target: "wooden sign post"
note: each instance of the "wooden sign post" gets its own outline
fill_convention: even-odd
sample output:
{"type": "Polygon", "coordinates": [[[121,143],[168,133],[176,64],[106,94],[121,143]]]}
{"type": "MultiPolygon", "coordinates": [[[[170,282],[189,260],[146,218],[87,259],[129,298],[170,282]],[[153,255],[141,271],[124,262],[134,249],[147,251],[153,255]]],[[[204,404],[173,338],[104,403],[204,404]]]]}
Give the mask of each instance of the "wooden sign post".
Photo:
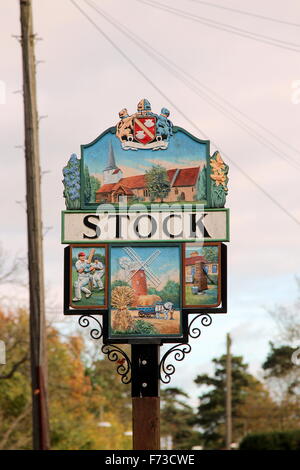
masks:
{"type": "Polygon", "coordinates": [[[160,448],[159,421],[159,382],[169,383],[175,368],[168,359],[182,360],[190,350],[189,337],[196,338],[202,333],[195,323],[198,318],[203,326],[210,326],[212,313],[227,313],[227,250],[224,242],[229,241],[229,210],[224,208],[227,193],[228,167],[217,152],[210,156],[210,144],[173,125],[169,118],[169,109],[162,108],[160,114],[153,113],[148,100],[142,99],[138,104],[136,113],[130,115],[125,107],[119,113],[119,122],[99,135],[93,142],[81,146],[81,159],[73,153],[63,171],[66,210],[62,212],[62,243],[68,245],[65,250],[64,311],[65,315],[79,315],[79,325],[86,327],[95,324],[90,333],[92,338],[104,341],[102,351],[110,360],[115,362],[123,383],[132,383],[133,419],[133,446],[135,450],[145,449],[154,450],[160,448]],[[167,343],[173,344],[160,360],[160,346],[167,343]],[[131,359],[118,345],[131,344],[131,359]],[[189,323],[189,314],[196,314],[189,323]]]}

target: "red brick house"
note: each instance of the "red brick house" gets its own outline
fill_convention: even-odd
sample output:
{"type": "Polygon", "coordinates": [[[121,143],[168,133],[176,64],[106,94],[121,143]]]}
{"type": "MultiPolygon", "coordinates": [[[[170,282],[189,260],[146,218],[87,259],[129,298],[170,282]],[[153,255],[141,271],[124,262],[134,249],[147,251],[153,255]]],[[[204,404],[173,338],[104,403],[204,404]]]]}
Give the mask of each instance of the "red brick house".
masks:
{"type": "Polygon", "coordinates": [[[190,254],[190,256],[185,259],[185,282],[187,286],[193,286],[198,287],[200,291],[208,289],[207,278],[205,273],[204,268],[207,264],[207,260],[196,251],[195,251],[190,254]]]}

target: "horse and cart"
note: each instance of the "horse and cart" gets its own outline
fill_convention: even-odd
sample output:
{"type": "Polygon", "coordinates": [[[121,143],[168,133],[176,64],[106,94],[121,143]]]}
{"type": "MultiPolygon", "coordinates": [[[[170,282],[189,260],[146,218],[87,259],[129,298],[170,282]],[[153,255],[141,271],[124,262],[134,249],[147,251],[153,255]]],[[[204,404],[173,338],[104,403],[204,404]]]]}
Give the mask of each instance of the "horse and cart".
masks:
{"type": "Polygon", "coordinates": [[[162,314],[163,315],[163,319],[168,320],[170,315],[170,319],[173,320],[174,308],[174,307],[173,303],[169,302],[157,302],[153,304],[145,306],[137,306],[138,312],[139,317],[154,317],[154,315],[156,319],[161,319],[162,314]]]}

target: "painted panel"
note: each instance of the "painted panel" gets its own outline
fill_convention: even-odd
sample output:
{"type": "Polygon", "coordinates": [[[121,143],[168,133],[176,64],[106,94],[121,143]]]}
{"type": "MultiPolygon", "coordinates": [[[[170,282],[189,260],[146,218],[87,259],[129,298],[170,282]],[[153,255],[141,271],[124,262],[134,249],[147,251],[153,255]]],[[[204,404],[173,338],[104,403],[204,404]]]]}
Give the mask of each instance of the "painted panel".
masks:
{"type": "Polygon", "coordinates": [[[71,245],[70,250],[70,307],[77,309],[102,309],[107,308],[107,248],[103,245],[95,245],[91,246],[81,245],[71,245]]]}
{"type": "Polygon", "coordinates": [[[168,246],[164,245],[146,245],[140,246],[132,245],[114,246],[110,247],[110,279],[109,283],[110,295],[109,333],[110,339],[164,337],[180,337],[182,333],[181,288],[181,247],[177,245],[168,246]]]}
{"type": "Polygon", "coordinates": [[[221,302],[221,243],[185,243],[183,251],[183,307],[205,307],[210,308],[219,306],[221,302]]]}

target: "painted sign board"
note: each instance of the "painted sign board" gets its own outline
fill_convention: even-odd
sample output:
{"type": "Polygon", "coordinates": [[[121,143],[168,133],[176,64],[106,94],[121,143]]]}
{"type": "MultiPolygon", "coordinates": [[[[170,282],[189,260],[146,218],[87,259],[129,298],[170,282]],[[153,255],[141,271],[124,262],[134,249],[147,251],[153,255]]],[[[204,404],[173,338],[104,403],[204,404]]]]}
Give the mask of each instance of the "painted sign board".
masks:
{"type": "Polygon", "coordinates": [[[97,313],[103,315],[103,342],[133,342],[187,342],[187,319],[189,313],[225,313],[227,308],[226,247],[223,243],[229,241],[229,210],[225,206],[228,189],[228,167],[217,150],[211,155],[209,141],[199,139],[171,122],[169,109],[163,107],[159,113],[153,112],[149,101],[143,98],[138,104],[136,112],[130,114],[126,108],[120,109],[118,122],[89,143],[82,145],[80,157],[73,153],[63,171],[63,181],[66,210],[62,211],[61,243],[68,245],[65,249],[65,274],[64,313],[68,315],[88,315],[97,313]]]}
{"type": "Polygon", "coordinates": [[[211,157],[209,141],[199,139],[180,127],[173,126],[169,118],[170,112],[163,107],[160,114],[153,113],[149,101],[143,98],[138,104],[136,113],[129,115],[126,107],[119,112],[120,119],[116,126],[108,129],[91,142],[81,146],[81,159],[73,154],[63,172],[64,193],[67,209],[96,209],[99,205],[108,204],[115,206],[121,204],[129,206],[138,203],[146,207],[154,203],[179,203],[182,207],[191,203],[203,204],[207,208],[224,208],[228,187],[228,167],[217,150],[211,157]]]}
{"type": "Polygon", "coordinates": [[[103,242],[146,241],[180,241],[229,241],[229,209],[219,209],[198,211],[187,208],[183,211],[169,210],[158,212],[155,208],[149,212],[134,210],[124,212],[118,211],[98,211],[93,213],[84,211],[63,211],[62,216],[62,244],[103,242]]]}

